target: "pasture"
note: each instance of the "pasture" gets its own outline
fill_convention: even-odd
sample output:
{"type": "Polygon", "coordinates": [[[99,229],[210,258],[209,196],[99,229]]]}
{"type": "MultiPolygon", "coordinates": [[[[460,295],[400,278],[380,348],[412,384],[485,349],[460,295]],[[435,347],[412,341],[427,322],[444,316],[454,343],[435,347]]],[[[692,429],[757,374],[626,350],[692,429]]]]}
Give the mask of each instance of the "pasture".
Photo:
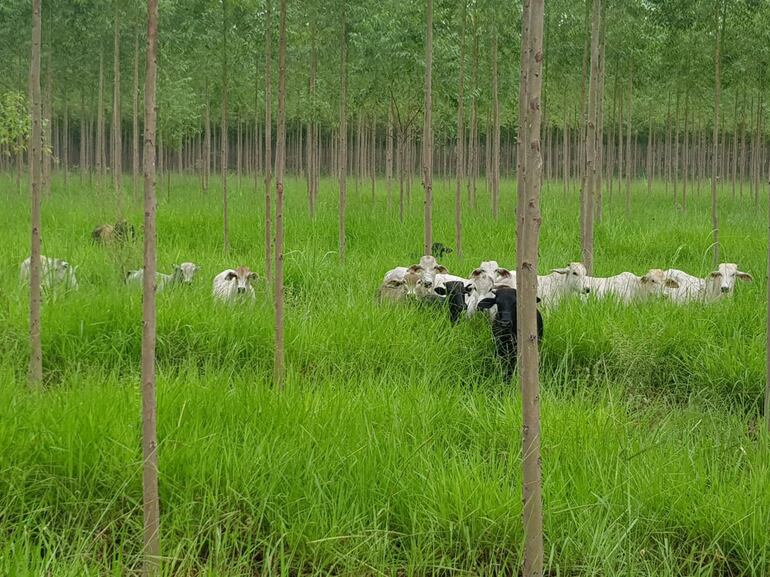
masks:
{"type": "MultiPolygon", "coordinates": [[[[377,187],[374,209],[368,186],[357,192],[349,185],[347,263],[340,265],[337,254],[336,185],[322,179],[317,218],[309,219],[304,180],[287,181],[286,238],[286,389],[272,389],[273,308],[263,271],[264,199],[249,180],[230,183],[230,255],[222,251],[221,192],[216,185],[204,196],[195,178],[174,176],[170,192],[159,178],[158,270],[170,273],[173,264],[191,260],[202,267],[194,285],[158,293],[159,457],[164,569],[170,575],[399,575],[500,574],[521,558],[520,400],[517,382],[506,382],[495,356],[488,321],[477,317],[451,326],[444,308],[377,304],[374,294],[386,270],[419,260],[422,223],[419,185],[401,224],[396,201],[388,212],[384,183],[377,187]],[[261,274],[254,306],[222,306],[211,298],[211,279],[222,270],[244,264],[261,274]]],[[[740,283],[733,298],[714,303],[678,305],[661,300],[625,306],[615,302],[573,299],[543,312],[546,333],[541,347],[545,560],[548,575],[765,575],[770,573],[770,447],[759,416],[764,379],[768,207],[732,198],[726,188],[720,198],[721,259],[754,274],[754,283],[740,283]]],[[[124,575],[136,570],[141,558],[141,475],[139,365],[141,330],[141,290],[123,285],[123,271],[141,267],[141,242],[117,248],[94,245],[89,236],[95,225],[114,220],[115,197],[73,177],[66,191],[59,176],[43,206],[42,253],[78,265],[79,291],[47,300],[43,308],[44,391],[31,392],[26,383],[28,294],[18,284],[18,264],[28,256],[28,197],[17,197],[11,176],[0,176],[0,442],[0,575],[124,575]]],[[[662,182],[648,196],[645,182],[636,181],[631,218],[624,216],[624,200],[616,191],[596,229],[595,275],[673,267],[704,277],[711,271],[709,197],[692,193],[686,214],[676,209],[662,182]]],[[[452,273],[466,276],[483,259],[515,267],[514,181],[501,185],[501,217],[493,222],[482,182],[478,207],[464,206],[464,257],[453,253],[441,260],[452,273]]],[[[577,194],[564,195],[559,182],[543,188],[540,272],[580,259],[577,194]]],[[[453,245],[452,184],[435,182],[434,240],[453,245]]],[[[126,215],[139,231],[142,216],[139,192],[126,215]]]]}

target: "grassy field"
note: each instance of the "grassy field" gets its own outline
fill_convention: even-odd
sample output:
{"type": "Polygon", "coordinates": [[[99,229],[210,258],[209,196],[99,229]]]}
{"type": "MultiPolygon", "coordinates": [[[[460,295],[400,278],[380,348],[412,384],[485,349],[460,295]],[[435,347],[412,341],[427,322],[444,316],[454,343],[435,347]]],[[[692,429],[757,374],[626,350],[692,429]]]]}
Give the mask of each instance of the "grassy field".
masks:
{"type": "MultiPolygon", "coordinates": [[[[159,206],[159,269],[169,273],[173,263],[191,259],[203,267],[196,286],[159,294],[158,331],[160,478],[164,572],[168,575],[383,575],[514,574],[521,555],[520,410],[517,383],[505,383],[494,357],[489,325],[479,317],[452,327],[444,310],[376,305],[373,296],[385,270],[419,259],[422,225],[419,187],[403,224],[387,207],[384,185],[372,205],[369,189],[349,192],[348,263],[342,268],[337,261],[336,187],[323,181],[317,221],[308,218],[303,180],[287,183],[287,388],[279,393],[271,388],[273,322],[270,292],[261,280],[254,307],[219,307],[210,299],[210,279],[222,269],[245,263],[263,275],[263,201],[246,180],[231,193],[231,255],[223,254],[220,190],[202,195],[195,179],[175,178],[169,195],[163,186],[159,206]]],[[[735,298],[709,305],[651,302],[625,307],[612,302],[569,302],[545,313],[545,337],[542,344],[543,454],[547,574],[552,575],[767,575],[770,571],[770,444],[758,421],[764,380],[767,207],[732,200],[726,190],[720,204],[722,258],[754,274],[755,282],[738,286],[735,298]]],[[[72,179],[66,191],[60,177],[44,206],[43,253],[79,264],[80,291],[46,302],[43,313],[46,389],[31,393],[25,385],[27,296],[18,286],[18,264],[28,255],[28,202],[17,196],[12,177],[0,177],[0,456],[0,575],[128,575],[139,568],[141,548],[141,475],[139,385],[141,294],[122,285],[122,270],[141,266],[141,243],[117,251],[90,243],[93,226],[114,220],[114,198],[72,179]]],[[[674,266],[702,276],[711,271],[709,199],[692,193],[687,214],[678,211],[661,183],[650,197],[639,181],[630,220],[617,192],[596,232],[596,275],[674,266]]],[[[515,264],[514,195],[512,182],[504,182],[500,222],[492,221],[482,185],[478,209],[465,212],[465,256],[443,259],[452,273],[468,274],[481,260],[493,258],[510,267],[515,264]]],[[[578,201],[555,184],[544,191],[540,270],[579,260],[578,201]]],[[[435,239],[453,245],[452,191],[449,183],[436,183],[435,239]]],[[[134,202],[129,220],[141,224],[141,207],[134,202]]]]}

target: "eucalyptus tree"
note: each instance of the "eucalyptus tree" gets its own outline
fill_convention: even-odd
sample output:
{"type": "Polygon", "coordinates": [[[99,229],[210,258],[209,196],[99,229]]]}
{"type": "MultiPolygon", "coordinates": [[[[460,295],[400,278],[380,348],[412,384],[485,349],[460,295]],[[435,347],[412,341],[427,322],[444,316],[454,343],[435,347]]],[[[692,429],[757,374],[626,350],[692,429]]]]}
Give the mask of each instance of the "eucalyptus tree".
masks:
{"type": "Polygon", "coordinates": [[[33,0],[32,9],[32,47],[30,69],[30,80],[32,132],[30,162],[31,198],[31,242],[29,324],[30,354],[29,365],[29,381],[32,386],[41,386],[43,378],[41,328],[41,198],[43,154],[42,150],[41,93],[40,78],[41,56],[41,29],[42,25],[41,0],[33,0]]]}
{"type": "Polygon", "coordinates": [[[279,76],[276,166],[276,201],[275,262],[275,337],[274,382],[279,388],[283,388],[285,379],[284,324],[284,301],[283,246],[284,174],[286,158],[286,63],[287,35],[286,8],[287,0],[280,0],[279,21],[279,49],[278,72],[279,76]]]}
{"type": "Polygon", "coordinates": [[[426,0],[425,68],[424,103],[423,150],[422,154],[424,198],[424,226],[423,255],[431,254],[432,240],[432,217],[433,201],[432,197],[433,189],[433,139],[432,116],[432,86],[431,82],[433,47],[433,0],[426,0]]]}

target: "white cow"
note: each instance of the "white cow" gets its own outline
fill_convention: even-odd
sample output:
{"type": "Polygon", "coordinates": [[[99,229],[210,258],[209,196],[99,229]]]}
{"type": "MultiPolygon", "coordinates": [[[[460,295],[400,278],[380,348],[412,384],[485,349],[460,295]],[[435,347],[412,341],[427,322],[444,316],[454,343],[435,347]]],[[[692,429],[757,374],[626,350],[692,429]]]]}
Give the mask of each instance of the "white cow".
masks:
{"type": "Polygon", "coordinates": [[[258,279],[258,275],[245,266],[241,266],[235,269],[226,269],[214,277],[213,282],[213,297],[217,300],[229,302],[233,302],[239,299],[247,299],[252,301],[256,298],[254,289],[251,283],[258,279]]]}
{"type": "Polygon", "coordinates": [[[734,293],[736,278],[749,283],[754,280],[750,274],[738,270],[737,264],[732,263],[723,263],[706,278],[699,278],[677,269],[669,269],[664,272],[666,278],[675,280],[680,288],[665,293],[671,300],[677,303],[683,303],[693,301],[714,301],[719,299],[724,295],[730,295],[734,293]]]}
{"type": "Polygon", "coordinates": [[[402,300],[409,297],[418,298],[422,298],[428,294],[429,290],[422,285],[422,268],[418,265],[413,265],[409,267],[397,267],[387,272],[384,277],[383,281],[378,290],[378,295],[381,300],[388,300],[395,301],[402,300]]]}
{"type": "Polygon", "coordinates": [[[538,276],[538,285],[537,294],[544,306],[549,306],[557,304],[563,298],[572,294],[587,294],[590,290],[589,282],[585,266],[579,262],[572,262],[566,267],[558,269],[553,269],[549,275],[542,276],[538,276]]]}
{"type": "MultiPolygon", "coordinates": [[[[191,284],[199,267],[193,263],[189,262],[185,262],[180,265],[174,265],[173,274],[167,274],[160,272],[156,272],[156,284],[157,290],[162,290],[167,287],[171,287],[176,285],[191,284]]],[[[144,268],[127,271],[125,279],[125,284],[142,286],[144,277],[144,268]]]]}
{"type": "Polygon", "coordinates": [[[679,289],[679,284],[673,279],[666,278],[664,271],[660,269],[650,269],[645,275],[639,276],[629,272],[625,272],[609,277],[587,277],[591,296],[599,299],[613,296],[623,303],[630,303],[631,301],[664,294],[664,289],[679,289]]]}
{"type": "MultiPolygon", "coordinates": [[[[65,260],[45,256],[41,255],[40,259],[41,269],[41,288],[45,291],[50,291],[59,285],[66,290],[77,290],[79,287],[76,276],[77,266],[73,267],[65,260]]],[[[31,271],[31,256],[22,262],[20,266],[20,282],[23,284],[28,284],[30,279],[31,271]]]]}

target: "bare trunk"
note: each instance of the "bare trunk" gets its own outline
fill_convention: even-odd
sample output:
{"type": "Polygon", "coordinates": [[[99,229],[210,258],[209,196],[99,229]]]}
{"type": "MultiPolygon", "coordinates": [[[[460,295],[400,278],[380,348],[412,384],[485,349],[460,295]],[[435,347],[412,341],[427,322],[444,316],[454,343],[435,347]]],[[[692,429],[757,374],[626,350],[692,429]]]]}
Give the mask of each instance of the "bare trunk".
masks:
{"type": "Polygon", "coordinates": [[[582,195],[585,206],[583,212],[584,217],[582,235],[582,259],[587,271],[590,276],[593,270],[593,263],[594,209],[593,204],[597,179],[597,142],[599,63],[601,0],[593,0],[592,15],[590,77],[590,83],[588,97],[588,115],[586,128],[585,153],[586,164],[582,180],[583,191],[582,195]]]}
{"type": "Polygon", "coordinates": [[[478,158],[479,154],[478,131],[478,92],[479,88],[478,79],[478,31],[476,25],[473,28],[473,51],[472,69],[473,87],[471,121],[471,128],[469,152],[469,192],[471,207],[475,210],[477,207],[477,200],[476,189],[478,177],[478,158]]]}
{"type": "Polygon", "coordinates": [[[713,264],[715,269],[719,262],[718,205],[717,187],[719,178],[718,171],[718,142],[720,118],[721,74],[721,41],[724,30],[724,17],[720,19],[721,1],[717,4],[715,28],[716,37],[715,58],[715,99],[714,118],[711,167],[712,171],[711,178],[711,208],[713,239],[713,264]]]}
{"type": "Polygon", "coordinates": [[[686,201],[687,199],[687,193],[688,179],[690,170],[689,161],[689,92],[685,100],[684,138],[683,155],[683,164],[681,208],[684,213],[687,209],[686,201]]]}
{"type": "Polygon", "coordinates": [[[628,124],[626,132],[626,216],[629,217],[631,213],[631,184],[634,170],[633,157],[631,145],[632,133],[632,121],[633,107],[632,109],[633,87],[632,72],[630,72],[628,82],[628,99],[627,114],[628,124]]]}
{"type": "Polygon", "coordinates": [[[456,159],[455,215],[455,250],[458,257],[462,260],[462,187],[464,179],[463,169],[464,165],[464,142],[465,138],[464,115],[465,58],[465,42],[467,15],[467,0],[462,0],[460,38],[460,65],[459,72],[457,126],[456,147],[456,159]]]}
{"type": "Polygon", "coordinates": [[[491,173],[490,178],[492,193],[492,209],[493,217],[496,221],[498,217],[499,193],[500,163],[500,112],[498,88],[498,56],[497,33],[496,25],[494,25],[494,30],[492,34],[492,82],[493,114],[491,166],[491,173]]]}
{"type": "Polygon", "coordinates": [[[32,47],[30,71],[32,131],[30,147],[30,172],[32,201],[31,206],[31,240],[29,326],[30,352],[28,379],[32,387],[41,387],[43,377],[41,331],[41,201],[43,149],[42,148],[42,135],[40,69],[41,63],[41,0],[32,0],[32,47]]]}
{"type": "Polygon", "coordinates": [[[339,132],[339,175],[338,234],[338,248],[340,261],[345,263],[346,249],[346,233],[345,229],[346,209],[347,146],[347,42],[347,30],[344,7],[341,15],[340,74],[340,109],[339,132]]]}
{"type": "Polygon", "coordinates": [[[53,149],[52,128],[53,119],[52,108],[52,83],[53,69],[51,53],[53,49],[49,48],[47,52],[46,77],[46,83],[45,96],[43,100],[43,144],[42,151],[43,155],[42,174],[43,181],[42,185],[43,193],[47,198],[51,194],[52,160],[53,149]]]}
{"type": "Polygon", "coordinates": [[[265,204],[265,273],[268,284],[272,278],[272,210],[271,187],[273,165],[272,164],[272,55],[272,0],[266,0],[265,62],[265,134],[264,147],[265,151],[264,164],[265,204]]]}
{"type": "Polygon", "coordinates": [[[386,142],[386,179],[387,209],[389,213],[392,205],[392,188],[393,166],[393,156],[394,144],[393,140],[394,136],[393,117],[393,109],[391,104],[388,108],[388,118],[386,142]]]}
{"type": "Polygon", "coordinates": [[[275,338],[274,383],[280,390],[284,387],[285,373],[284,348],[284,312],[283,240],[284,174],[286,148],[286,0],[280,0],[279,23],[279,57],[278,68],[279,76],[278,99],[276,179],[275,259],[275,338]]]}
{"type": "Polygon", "coordinates": [[[68,190],[69,170],[69,147],[70,141],[69,118],[69,101],[68,94],[65,93],[64,114],[64,125],[63,130],[64,134],[63,143],[63,149],[62,153],[63,157],[62,162],[64,170],[63,173],[65,191],[68,190]]]}
{"type": "Polygon", "coordinates": [[[227,31],[228,27],[227,14],[227,0],[222,0],[223,20],[222,38],[223,42],[222,49],[223,64],[222,62],[223,83],[221,137],[221,168],[223,192],[223,246],[225,254],[229,253],[229,227],[228,204],[228,147],[229,149],[227,112],[228,106],[228,74],[227,31]]]}
{"type": "Polygon", "coordinates": [[[424,94],[423,159],[424,215],[424,231],[423,254],[427,255],[431,254],[432,238],[432,166],[433,144],[432,117],[432,51],[433,0],[427,0],[426,9],[425,77],[424,94]]]}
{"type": "Polygon", "coordinates": [[[122,171],[122,160],[121,156],[122,148],[121,128],[120,67],[120,0],[115,0],[114,11],[114,78],[112,138],[111,154],[114,190],[116,197],[116,201],[118,221],[123,219],[124,211],[121,181],[122,171]]]}
{"type": "Polygon", "coordinates": [[[677,87],[675,119],[674,126],[674,146],[672,163],[673,183],[673,192],[675,203],[677,206],[678,195],[677,186],[678,182],[680,158],[680,138],[679,131],[680,109],[680,95],[677,87]]]}
{"type": "Polygon", "coordinates": [[[138,113],[139,107],[139,60],[140,56],[139,47],[139,33],[137,29],[135,36],[134,59],[132,102],[132,195],[135,197],[138,190],[139,172],[139,140],[140,142],[139,129],[138,113]]]}
{"type": "Polygon", "coordinates": [[[97,114],[96,156],[95,160],[97,177],[97,185],[100,193],[102,191],[104,171],[104,118],[103,95],[103,53],[100,48],[99,61],[98,95],[97,114]]]}
{"type": "Polygon", "coordinates": [[[541,218],[539,205],[542,173],[541,136],[541,111],[540,106],[543,52],[544,0],[532,0],[528,10],[525,1],[523,21],[529,20],[529,32],[521,37],[527,40],[528,82],[525,99],[528,104],[526,118],[528,128],[524,131],[527,137],[525,169],[525,203],[518,210],[525,231],[523,237],[524,243],[517,251],[518,302],[517,312],[518,340],[521,358],[522,418],[522,488],[524,539],[523,577],[541,577],[543,572],[543,529],[540,433],[539,348],[537,321],[537,275],[539,232],[541,218]]]}
{"type": "Polygon", "coordinates": [[[156,72],[156,50],[158,11],[157,0],[148,0],[148,27],[145,82],[144,151],[144,272],[142,351],[141,368],[142,396],[143,499],[144,527],[143,576],[152,577],[160,572],[159,503],[157,453],[157,435],[156,430],[157,416],[155,380],[156,308],[155,298],[156,270],[156,195],[155,188],[156,72]]]}

